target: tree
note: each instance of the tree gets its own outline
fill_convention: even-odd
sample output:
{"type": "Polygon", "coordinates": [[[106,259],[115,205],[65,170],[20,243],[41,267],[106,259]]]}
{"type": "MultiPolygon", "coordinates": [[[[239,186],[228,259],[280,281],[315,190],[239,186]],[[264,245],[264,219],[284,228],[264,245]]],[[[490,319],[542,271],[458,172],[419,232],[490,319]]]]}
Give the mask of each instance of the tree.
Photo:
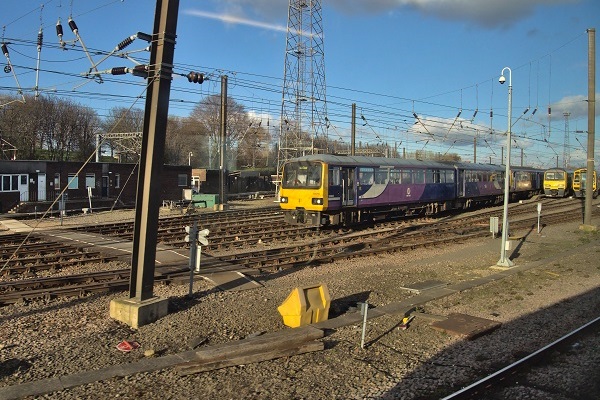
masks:
{"type": "MultiPolygon", "coordinates": [[[[198,134],[207,138],[209,151],[208,158],[208,163],[209,168],[217,169],[219,166],[220,143],[221,95],[210,95],[201,100],[194,108],[191,113],[189,119],[194,123],[195,129],[198,134]]],[[[232,170],[237,168],[237,161],[236,159],[238,143],[250,126],[250,120],[243,106],[231,98],[227,97],[227,122],[226,120],[227,131],[225,137],[226,143],[226,169],[232,170]]]]}
{"type": "Polygon", "coordinates": [[[50,98],[42,95],[36,99],[30,96],[25,98],[25,102],[13,102],[3,108],[0,114],[0,128],[4,138],[18,149],[18,159],[41,159],[67,161],[77,160],[82,161],[87,159],[95,147],[95,134],[98,124],[98,117],[95,111],[67,100],[50,98]]]}
{"type": "Polygon", "coordinates": [[[237,159],[239,165],[253,168],[258,167],[264,167],[268,166],[269,152],[269,145],[271,138],[271,136],[267,129],[261,126],[262,124],[260,120],[257,124],[251,124],[244,135],[240,138],[237,150],[237,159]]]}
{"type": "Polygon", "coordinates": [[[173,117],[169,117],[167,128],[167,133],[165,149],[165,163],[176,165],[187,165],[189,161],[191,166],[198,167],[208,167],[201,162],[208,159],[208,149],[207,144],[203,139],[205,135],[200,135],[196,132],[194,121],[189,118],[173,117]],[[191,152],[194,156],[189,156],[191,152]]]}
{"type": "Polygon", "coordinates": [[[120,107],[116,107],[109,110],[109,115],[105,119],[101,125],[101,130],[106,134],[116,134],[118,133],[131,136],[118,139],[108,139],[103,143],[109,147],[111,158],[117,158],[122,162],[138,162],[141,150],[141,140],[144,122],[144,110],[140,109],[131,109],[120,107]]]}

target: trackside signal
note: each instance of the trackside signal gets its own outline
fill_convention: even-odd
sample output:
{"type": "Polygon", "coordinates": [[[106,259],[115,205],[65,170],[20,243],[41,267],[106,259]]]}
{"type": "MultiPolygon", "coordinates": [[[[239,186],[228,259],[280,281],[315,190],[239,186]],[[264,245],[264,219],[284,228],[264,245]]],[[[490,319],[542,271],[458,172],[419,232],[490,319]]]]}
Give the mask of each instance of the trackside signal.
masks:
{"type": "Polygon", "coordinates": [[[190,72],[186,75],[190,83],[197,83],[201,84],[203,83],[205,78],[204,74],[197,72],[192,72],[194,71],[190,72]]]}

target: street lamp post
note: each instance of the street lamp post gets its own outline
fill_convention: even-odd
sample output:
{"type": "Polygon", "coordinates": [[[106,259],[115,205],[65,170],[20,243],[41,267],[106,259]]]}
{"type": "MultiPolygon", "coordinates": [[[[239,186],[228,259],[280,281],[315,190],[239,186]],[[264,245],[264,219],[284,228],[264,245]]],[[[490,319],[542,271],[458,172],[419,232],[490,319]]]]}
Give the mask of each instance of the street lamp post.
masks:
{"type": "Polygon", "coordinates": [[[508,66],[502,69],[499,81],[502,85],[506,80],[504,76],[504,71],[508,70],[509,74],[508,81],[509,81],[508,92],[508,119],[507,142],[505,174],[504,181],[505,179],[504,201],[503,218],[502,233],[501,254],[500,259],[497,264],[498,266],[507,267],[513,267],[513,263],[506,254],[506,247],[508,239],[508,233],[509,229],[508,224],[508,207],[510,192],[510,163],[511,145],[512,105],[512,71],[508,66]]]}
{"type": "Polygon", "coordinates": [[[193,156],[193,152],[189,152],[188,157],[188,165],[191,166],[191,157],[193,156]]]}

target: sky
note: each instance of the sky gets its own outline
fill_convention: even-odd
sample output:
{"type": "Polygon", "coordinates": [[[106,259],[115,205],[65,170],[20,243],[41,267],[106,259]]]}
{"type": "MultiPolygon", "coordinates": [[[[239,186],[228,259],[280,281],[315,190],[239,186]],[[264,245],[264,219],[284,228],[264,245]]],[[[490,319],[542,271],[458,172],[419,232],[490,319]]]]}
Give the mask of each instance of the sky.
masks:
{"type": "MultiPolygon", "coordinates": [[[[490,162],[501,164],[507,141],[509,82],[512,87],[512,163],[547,168],[564,165],[565,154],[572,167],[585,166],[587,144],[588,82],[588,29],[600,26],[600,2],[593,0],[321,0],[329,139],[349,142],[352,104],[357,104],[357,141],[363,144],[387,144],[410,153],[417,150],[457,154],[465,161],[490,162]],[[497,80],[505,67],[506,84],[502,85],[497,80]]],[[[105,58],[121,41],[139,32],[152,34],[156,3],[151,0],[5,0],[0,17],[2,38],[11,59],[1,58],[0,93],[16,96],[35,94],[36,81],[40,95],[64,97],[97,110],[104,117],[112,107],[144,108],[145,79],[130,74],[115,76],[102,73],[114,67],[131,68],[149,58],[145,41],[137,37],[130,46],[105,58]],[[60,18],[65,45],[60,47],[55,27],[60,18]],[[44,41],[39,56],[36,44],[41,27],[44,41]],[[69,17],[77,24],[79,41],[69,27],[69,17]]],[[[262,123],[277,137],[281,107],[289,0],[181,0],[179,6],[173,78],[169,114],[185,117],[204,96],[220,93],[220,76],[228,75],[228,95],[246,107],[255,124],[262,123]],[[203,72],[208,78],[202,85],[189,83],[185,75],[191,71],[203,72]]],[[[596,140],[595,163],[600,162],[600,140],[596,140]]],[[[596,123],[600,114],[600,107],[596,106],[596,123]]]]}

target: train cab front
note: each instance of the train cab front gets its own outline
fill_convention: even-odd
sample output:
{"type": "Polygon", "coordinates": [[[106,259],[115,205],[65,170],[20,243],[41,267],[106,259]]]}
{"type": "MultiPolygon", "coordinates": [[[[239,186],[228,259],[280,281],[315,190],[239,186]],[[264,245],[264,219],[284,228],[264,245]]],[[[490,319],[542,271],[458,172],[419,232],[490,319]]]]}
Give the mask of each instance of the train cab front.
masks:
{"type": "Polygon", "coordinates": [[[323,182],[327,179],[323,175],[323,166],[321,162],[298,161],[293,161],[287,163],[284,167],[283,176],[279,199],[280,208],[284,211],[284,218],[287,223],[296,225],[319,226],[324,224],[322,214],[327,206],[327,198],[325,194],[323,182]]]}

